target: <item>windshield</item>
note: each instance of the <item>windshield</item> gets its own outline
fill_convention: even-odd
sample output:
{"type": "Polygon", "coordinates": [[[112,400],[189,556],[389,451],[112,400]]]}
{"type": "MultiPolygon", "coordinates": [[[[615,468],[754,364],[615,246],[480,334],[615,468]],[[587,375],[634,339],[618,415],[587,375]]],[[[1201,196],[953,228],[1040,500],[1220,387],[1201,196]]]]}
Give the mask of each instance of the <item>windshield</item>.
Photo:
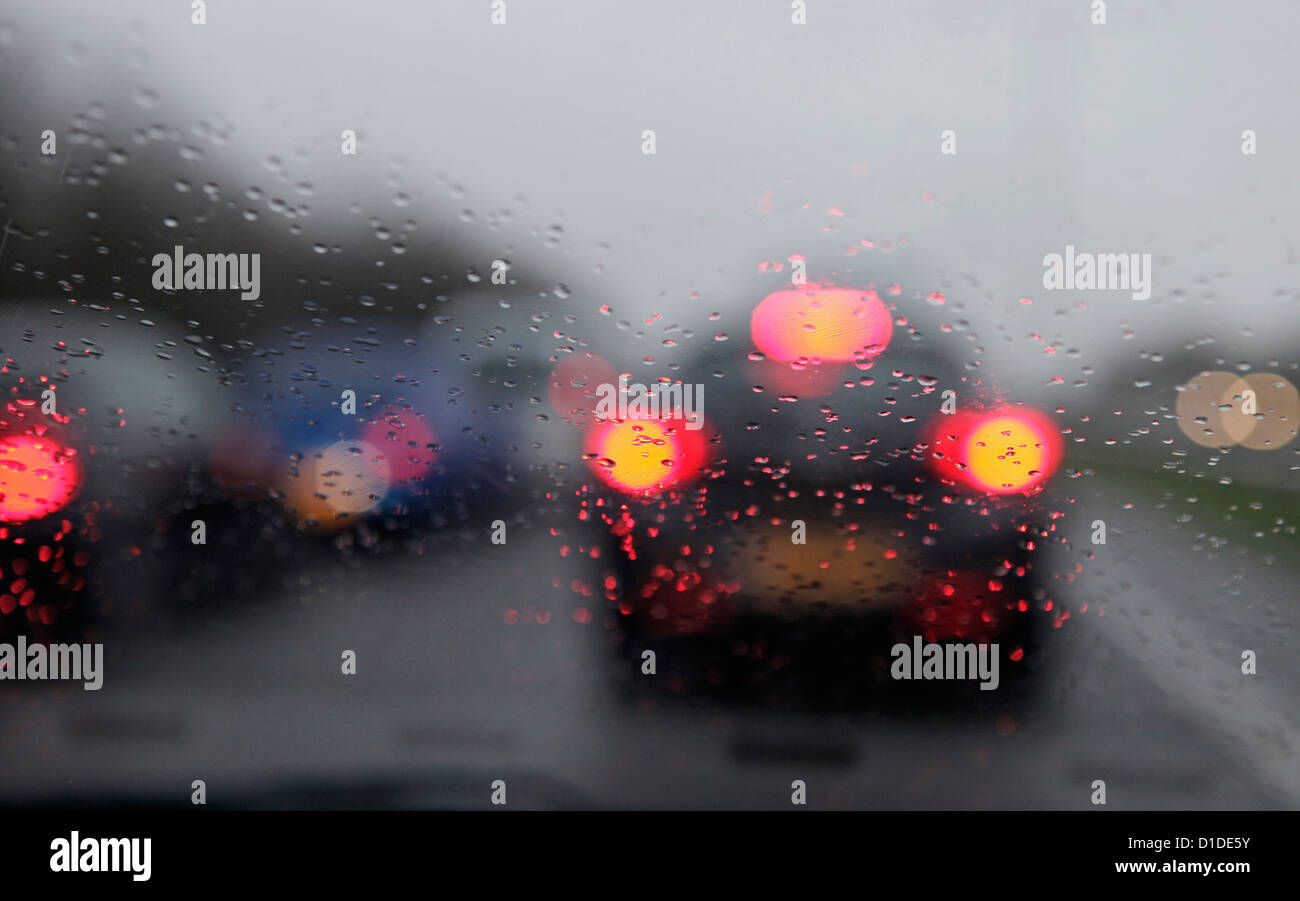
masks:
{"type": "Polygon", "coordinates": [[[1098,779],[1124,788],[1124,806],[1153,808],[1294,807],[1300,800],[1294,611],[1298,382],[1294,249],[1278,228],[1300,199],[1291,164],[1297,125],[1289,29],[1253,30],[1208,8],[1166,18],[1162,4],[1132,4],[1127,25],[1066,26],[1085,9],[930,3],[880,7],[865,32],[854,3],[815,3],[804,27],[779,3],[767,19],[701,3],[662,11],[570,0],[547,12],[514,2],[499,26],[489,4],[304,3],[171,11],[65,0],[0,11],[0,386],[0,807],[191,806],[197,779],[220,807],[483,808],[503,779],[513,807],[784,807],[791,778],[814,779],[816,805],[838,808],[1077,808],[1098,779]]]}

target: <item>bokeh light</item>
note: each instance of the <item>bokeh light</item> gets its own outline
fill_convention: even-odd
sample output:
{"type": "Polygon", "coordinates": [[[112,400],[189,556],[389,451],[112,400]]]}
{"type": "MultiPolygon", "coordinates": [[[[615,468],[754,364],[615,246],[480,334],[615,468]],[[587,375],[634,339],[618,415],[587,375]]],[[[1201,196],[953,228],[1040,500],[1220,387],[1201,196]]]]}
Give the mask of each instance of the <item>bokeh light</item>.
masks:
{"type": "MultiPolygon", "coordinates": [[[[1273,450],[1283,446],[1295,438],[1300,417],[1300,394],[1295,385],[1282,376],[1264,373],[1254,373],[1243,378],[1246,386],[1255,392],[1255,410],[1251,429],[1239,439],[1241,445],[1254,450],[1273,450]]],[[[1238,401],[1233,408],[1239,417],[1242,404],[1238,401]]]]}
{"type": "Polygon", "coordinates": [[[820,286],[808,286],[779,291],[769,295],[756,307],[751,318],[751,337],[758,349],[771,359],[788,362],[804,359],[828,362],[845,362],[869,359],[880,354],[890,343],[893,327],[889,310],[874,291],[820,286]]]}
{"type": "Polygon", "coordinates": [[[343,440],[304,457],[295,472],[287,475],[283,484],[283,501],[288,511],[296,517],[301,526],[318,531],[332,531],[352,524],[363,514],[375,509],[383,500],[392,484],[392,470],[384,454],[375,445],[359,440],[343,440]]]}
{"type": "Polygon", "coordinates": [[[599,424],[587,434],[586,455],[593,470],[608,484],[622,491],[634,494],[653,494],[688,482],[698,475],[708,459],[706,428],[690,430],[685,419],[633,419],[629,420],[610,420],[599,424]]]}
{"type": "Polygon", "coordinates": [[[323,450],[315,460],[315,479],[317,495],[332,509],[341,513],[362,513],[373,509],[381,503],[392,483],[392,470],[387,457],[380,448],[366,441],[345,440],[337,442],[323,450]]]}
{"type": "MultiPolygon", "coordinates": [[[[1198,444],[1208,447],[1232,446],[1240,439],[1230,433],[1223,417],[1225,404],[1230,402],[1232,395],[1238,395],[1248,387],[1244,381],[1232,373],[1221,371],[1206,371],[1199,374],[1184,385],[1177,398],[1175,407],[1180,427],[1186,436],[1198,444]]],[[[1234,429],[1240,432],[1248,432],[1249,428],[1242,428],[1247,425],[1239,421],[1234,424],[1234,429]]]]}
{"type": "Polygon", "coordinates": [[[1272,450],[1284,446],[1296,437],[1300,414],[1300,393],[1290,381],[1280,375],[1256,372],[1243,377],[1222,371],[1201,372],[1180,389],[1176,405],[1180,428],[1193,441],[1206,447],[1227,447],[1239,444],[1252,450],[1272,450]]]}
{"type": "Polygon", "coordinates": [[[940,415],[930,431],[931,462],[943,477],[991,494],[1005,494],[1032,491],[1058,469],[1063,453],[1063,442],[1052,422],[1041,414],[1027,408],[1006,406],[987,411],[940,415]]]}
{"type": "Polygon", "coordinates": [[[74,450],[67,448],[48,436],[20,435],[0,439],[0,522],[21,522],[46,516],[62,508],[73,499],[83,484],[83,472],[74,450]]]}
{"type": "Polygon", "coordinates": [[[367,424],[362,431],[363,442],[377,448],[388,465],[392,481],[397,485],[409,487],[429,476],[436,458],[437,437],[432,427],[415,411],[394,409],[386,412],[367,424]]]}

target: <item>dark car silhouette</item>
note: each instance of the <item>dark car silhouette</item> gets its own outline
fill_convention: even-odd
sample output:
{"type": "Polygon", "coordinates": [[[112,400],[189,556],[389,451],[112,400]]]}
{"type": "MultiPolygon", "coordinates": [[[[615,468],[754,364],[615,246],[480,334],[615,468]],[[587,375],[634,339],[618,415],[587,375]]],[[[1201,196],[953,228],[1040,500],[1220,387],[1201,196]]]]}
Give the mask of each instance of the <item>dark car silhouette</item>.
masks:
{"type": "Polygon", "coordinates": [[[703,385],[703,430],[680,418],[595,418],[587,457],[598,478],[585,506],[609,530],[613,564],[603,587],[623,680],[667,690],[670,694],[807,706],[855,704],[922,693],[949,694],[954,686],[895,680],[890,651],[897,643],[996,644],[1002,672],[1024,671],[1053,607],[1035,565],[1035,552],[1053,537],[1057,515],[1048,487],[1060,463],[1063,439],[1046,414],[1017,404],[960,363],[959,349],[916,327],[933,312],[922,297],[905,297],[891,279],[873,284],[857,274],[858,284],[755,285],[750,340],[712,344],[674,375],[673,382],[703,385]],[[826,359],[804,354],[818,341],[828,350],[826,359]]]}

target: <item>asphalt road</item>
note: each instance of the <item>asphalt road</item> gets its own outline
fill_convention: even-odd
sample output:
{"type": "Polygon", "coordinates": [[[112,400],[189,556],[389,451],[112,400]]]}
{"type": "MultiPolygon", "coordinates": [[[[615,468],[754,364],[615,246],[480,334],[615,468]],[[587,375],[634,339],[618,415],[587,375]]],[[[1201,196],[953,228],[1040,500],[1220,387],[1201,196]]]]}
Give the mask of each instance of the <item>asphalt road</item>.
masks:
{"type": "Polygon", "coordinates": [[[0,684],[0,797],[6,802],[188,803],[192,779],[206,780],[209,804],[284,807],[486,807],[494,779],[506,780],[509,807],[786,808],[795,778],[807,782],[809,806],[853,808],[1087,808],[1095,779],[1106,781],[1108,808],[1294,808],[1300,805],[1300,713],[1290,566],[1228,542],[1210,549],[1174,517],[1150,508],[1115,512],[1119,494],[1083,481],[1072,528],[1104,509],[1114,513],[1106,546],[1054,551],[1053,568],[1073,576],[1058,595],[1074,612],[1049,642],[1029,693],[977,710],[868,711],[820,716],[676,703],[616,691],[603,630],[572,615],[584,601],[570,589],[574,578],[594,584],[600,569],[588,559],[556,553],[561,542],[543,531],[517,531],[503,548],[483,539],[423,555],[347,561],[327,553],[282,575],[280,595],[257,605],[108,633],[106,682],[99,693],[45,683],[0,684]],[[1257,651],[1259,675],[1240,675],[1241,649],[1257,651]],[[342,649],[357,651],[357,675],[340,674],[342,649]]]}

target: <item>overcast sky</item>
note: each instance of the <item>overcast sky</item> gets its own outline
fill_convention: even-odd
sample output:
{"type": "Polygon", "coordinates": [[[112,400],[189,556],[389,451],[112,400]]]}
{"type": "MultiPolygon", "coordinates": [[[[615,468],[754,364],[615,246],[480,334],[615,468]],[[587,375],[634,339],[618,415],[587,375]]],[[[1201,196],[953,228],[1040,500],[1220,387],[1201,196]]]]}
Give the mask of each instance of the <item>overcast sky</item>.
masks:
{"type": "Polygon", "coordinates": [[[482,249],[482,269],[499,255],[579,290],[578,302],[685,317],[706,312],[688,296],[698,290],[710,309],[752,302],[727,294],[728,282],[775,253],[820,254],[842,245],[903,240],[923,294],[943,287],[981,331],[988,356],[1038,377],[1128,359],[1199,334],[1213,334],[1223,354],[1257,361],[1295,344],[1294,160],[1300,155],[1299,76],[1291,43],[1300,23],[1295,3],[1111,2],[1105,26],[1091,24],[1089,3],[873,3],[808,0],[807,25],[793,25],[787,0],[724,0],[614,4],[576,0],[506,0],[507,24],[493,26],[489,0],[427,3],[211,0],[205,26],[192,26],[187,2],[100,3],[52,1],[7,13],[6,44],[46,47],[47,70],[25,72],[11,86],[47,102],[56,123],[98,97],[109,111],[105,128],[158,120],[187,130],[200,121],[224,123],[231,141],[204,149],[216,179],[243,186],[311,182],[319,212],[342,211],[353,201],[381,220],[418,219],[425,240],[453,228],[482,249]],[[1042,288],[1042,257],[1070,245],[1093,252],[1152,253],[1154,295],[1137,302],[1127,292],[1049,293],[1042,288]],[[1085,354],[1065,367],[1041,348],[1057,337],[1085,354]],[[339,134],[350,127],[361,135],[356,158],[339,153],[339,134]],[[1257,131],[1258,154],[1240,153],[1244,129],[1257,131]],[[939,153],[943,130],[956,131],[957,154],[939,153]],[[656,155],[641,154],[644,129],[656,132],[656,155]]]}

